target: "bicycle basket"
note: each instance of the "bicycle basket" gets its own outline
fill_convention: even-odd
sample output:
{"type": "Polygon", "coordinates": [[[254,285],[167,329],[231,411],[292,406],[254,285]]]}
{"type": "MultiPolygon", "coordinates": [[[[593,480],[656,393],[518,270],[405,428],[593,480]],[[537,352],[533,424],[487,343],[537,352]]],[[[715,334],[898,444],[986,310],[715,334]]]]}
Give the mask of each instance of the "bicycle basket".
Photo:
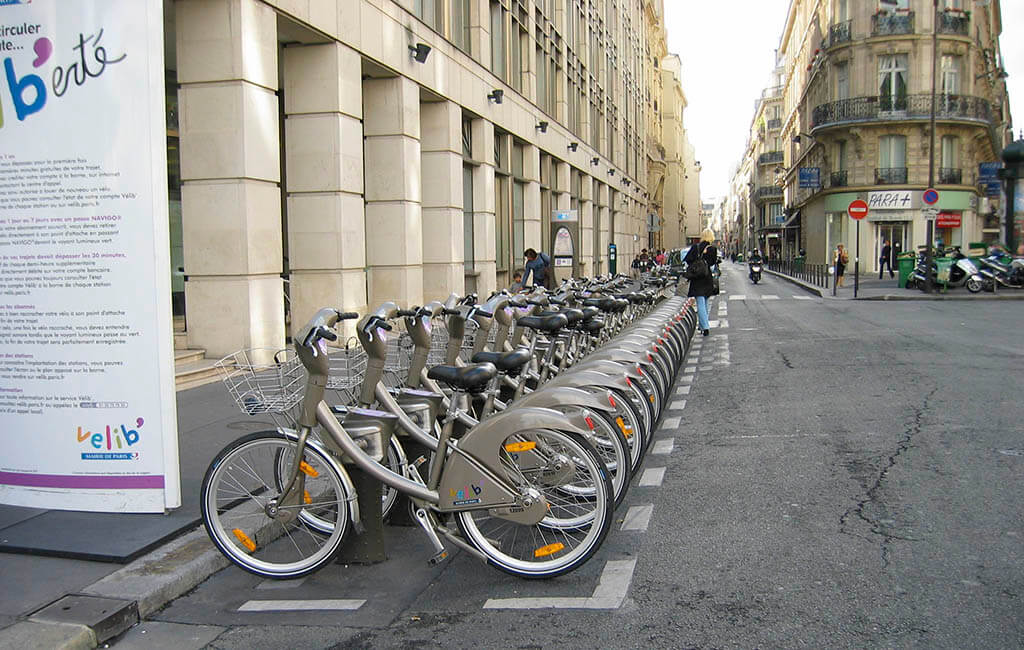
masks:
{"type": "Polygon", "coordinates": [[[367,363],[367,355],[355,339],[349,339],[344,348],[330,351],[328,356],[329,370],[328,379],[326,388],[333,390],[349,390],[360,386],[366,373],[367,363]]]}
{"type": "Polygon", "coordinates": [[[460,353],[459,357],[465,362],[469,362],[472,356],[476,338],[479,332],[480,326],[474,319],[467,319],[465,322],[465,330],[460,349],[460,353]]]}
{"type": "Polygon", "coordinates": [[[390,338],[387,342],[387,349],[384,370],[402,373],[408,371],[411,364],[411,360],[414,344],[409,334],[404,331],[401,335],[390,338]]]}
{"type": "Polygon", "coordinates": [[[215,367],[220,371],[223,383],[241,410],[249,415],[286,413],[302,399],[305,386],[305,370],[294,351],[289,349],[278,350],[262,348],[240,350],[216,362],[215,367]]]}
{"type": "Polygon", "coordinates": [[[432,324],[430,349],[428,353],[427,362],[428,367],[445,364],[446,358],[446,353],[449,340],[449,334],[446,323],[442,319],[438,318],[433,320],[432,324]]]}

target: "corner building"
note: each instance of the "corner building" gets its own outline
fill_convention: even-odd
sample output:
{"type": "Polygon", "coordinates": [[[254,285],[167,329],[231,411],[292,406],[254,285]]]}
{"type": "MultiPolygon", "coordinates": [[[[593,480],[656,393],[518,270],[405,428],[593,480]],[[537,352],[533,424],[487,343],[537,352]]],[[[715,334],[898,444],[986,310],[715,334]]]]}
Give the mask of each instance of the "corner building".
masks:
{"type": "Polygon", "coordinates": [[[785,258],[806,247],[808,263],[829,263],[831,252],[839,242],[855,250],[855,227],[845,211],[853,199],[864,199],[872,207],[860,231],[861,269],[877,273],[882,242],[889,240],[897,251],[911,251],[925,244],[927,223],[921,196],[930,183],[939,191],[935,240],[967,249],[971,243],[999,240],[998,198],[988,198],[979,182],[979,165],[999,161],[999,152],[1010,142],[1011,128],[999,39],[1001,28],[1000,0],[967,3],[962,0],[939,0],[937,13],[931,0],[792,0],[777,54],[783,102],[777,152],[773,152],[784,201],[779,214],[770,214],[767,226],[780,225],[778,252],[785,258]],[[935,128],[932,134],[932,66],[935,57],[935,128]]]}
{"type": "Polygon", "coordinates": [[[647,241],[648,177],[649,124],[657,122],[646,81],[657,77],[647,41],[651,20],[664,20],[659,1],[631,0],[168,0],[165,4],[172,259],[177,270],[175,308],[187,347],[218,357],[242,347],[282,348],[287,335],[322,306],[362,312],[390,299],[405,307],[447,297],[450,292],[487,294],[509,284],[528,247],[568,257],[557,273],[588,275],[609,272],[609,243],[617,247],[617,269],[624,270],[647,241]],[[568,211],[576,219],[562,223],[551,215],[568,211]],[[556,236],[559,225],[568,228],[570,238],[556,236]]]}

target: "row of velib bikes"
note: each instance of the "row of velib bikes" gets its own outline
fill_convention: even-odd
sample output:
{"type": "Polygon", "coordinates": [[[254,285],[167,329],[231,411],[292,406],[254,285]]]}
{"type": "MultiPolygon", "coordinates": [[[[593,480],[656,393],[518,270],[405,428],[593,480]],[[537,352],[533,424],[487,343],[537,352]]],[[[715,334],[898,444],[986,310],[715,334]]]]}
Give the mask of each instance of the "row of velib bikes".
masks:
{"type": "Polygon", "coordinates": [[[225,384],[245,414],[273,417],[277,429],[245,435],[224,447],[208,468],[200,491],[204,525],[217,548],[238,567],[267,578],[292,579],[317,571],[335,558],[347,533],[362,530],[357,494],[348,468],[382,482],[381,510],[413,518],[433,546],[436,564],[453,546],[508,573],[526,578],[551,578],[577,569],[597,551],[643,457],[693,333],[696,319],[692,300],[675,295],[673,280],[648,276],[640,283],[620,277],[564,282],[556,291],[499,292],[479,305],[475,296],[457,297],[404,310],[389,301],[365,316],[323,308],[295,336],[293,349],[277,351],[246,350],[220,361],[225,384]],[[354,337],[341,341],[335,326],[357,318],[354,337]]]}

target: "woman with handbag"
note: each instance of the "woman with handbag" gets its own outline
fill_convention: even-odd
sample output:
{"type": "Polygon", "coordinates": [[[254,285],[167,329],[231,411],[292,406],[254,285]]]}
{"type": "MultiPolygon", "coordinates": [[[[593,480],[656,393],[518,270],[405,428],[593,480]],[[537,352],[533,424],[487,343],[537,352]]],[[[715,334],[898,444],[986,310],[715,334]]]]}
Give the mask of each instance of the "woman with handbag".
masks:
{"type": "Polygon", "coordinates": [[[697,244],[691,246],[684,260],[688,266],[685,276],[689,281],[689,288],[687,296],[696,298],[699,325],[703,336],[709,336],[709,325],[707,303],[707,298],[712,295],[716,295],[716,281],[713,270],[718,263],[718,251],[712,243],[716,237],[712,229],[705,229],[701,234],[701,241],[697,244]]]}

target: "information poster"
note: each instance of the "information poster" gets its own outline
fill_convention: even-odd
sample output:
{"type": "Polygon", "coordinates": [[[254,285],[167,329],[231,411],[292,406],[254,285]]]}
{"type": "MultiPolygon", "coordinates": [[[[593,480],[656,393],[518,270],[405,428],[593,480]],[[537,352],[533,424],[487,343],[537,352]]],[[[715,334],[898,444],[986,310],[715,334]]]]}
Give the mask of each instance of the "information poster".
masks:
{"type": "Polygon", "coordinates": [[[161,0],[0,0],[0,423],[0,503],[41,508],[117,512],[160,512],[180,505],[170,304],[162,13],[161,0]]]}

